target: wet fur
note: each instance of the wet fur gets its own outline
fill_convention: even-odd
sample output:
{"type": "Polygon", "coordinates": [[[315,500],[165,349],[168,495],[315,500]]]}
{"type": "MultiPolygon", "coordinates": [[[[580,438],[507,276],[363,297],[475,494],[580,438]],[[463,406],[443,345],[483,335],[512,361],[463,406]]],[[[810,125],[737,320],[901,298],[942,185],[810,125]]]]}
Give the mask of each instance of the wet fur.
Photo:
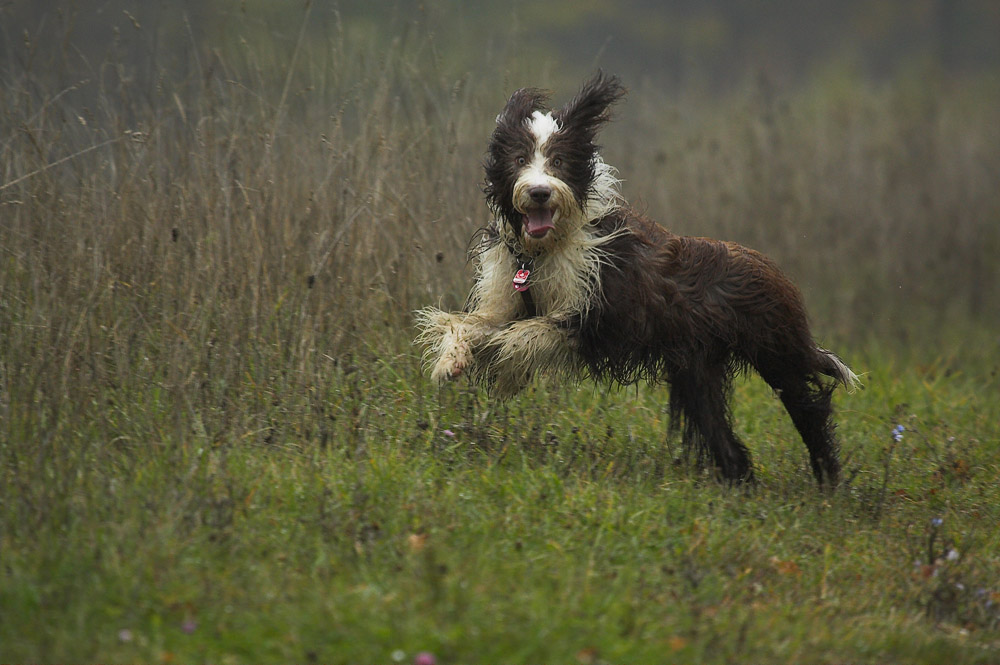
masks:
{"type": "Polygon", "coordinates": [[[716,466],[724,479],[746,482],[754,477],[749,452],[733,431],[728,401],[734,374],[753,369],[776,391],[807,446],[814,475],[821,483],[836,484],[840,472],[830,399],[837,380],[851,390],[859,384],[857,377],[836,355],[819,347],[812,339],[800,293],[773,262],[757,252],[734,243],[675,235],[633,210],[620,196],[614,170],[602,161],[593,142],[612,105],[626,93],[617,78],[597,74],[562,110],[547,112],[547,95],[532,88],[516,92],[498,117],[485,163],[487,202],[496,215],[477,248],[477,275],[465,312],[455,314],[428,307],[416,314],[433,380],[442,382],[466,373],[486,385],[492,395],[505,399],[523,389],[540,370],[628,385],[641,380],[669,382],[671,423],[682,429],[685,446],[716,466]],[[522,227],[530,187],[551,188],[556,227],[542,238],[530,237],[522,227]],[[530,317],[526,302],[510,283],[514,273],[525,260],[533,262],[530,286],[536,315],[530,317]]]}

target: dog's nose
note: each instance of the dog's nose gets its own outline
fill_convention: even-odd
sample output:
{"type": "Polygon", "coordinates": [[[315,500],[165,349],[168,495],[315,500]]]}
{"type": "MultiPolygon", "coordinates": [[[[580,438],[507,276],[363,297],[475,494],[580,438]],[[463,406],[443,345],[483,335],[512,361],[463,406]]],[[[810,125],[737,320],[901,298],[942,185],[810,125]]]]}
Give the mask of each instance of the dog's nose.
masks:
{"type": "Polygon", "coordinates": [[[533,202],[540,205],[545,203],[550,199],[552,191],[550,187],[546,186],[537,186],[529,189],[528,193],[533,202]]]}

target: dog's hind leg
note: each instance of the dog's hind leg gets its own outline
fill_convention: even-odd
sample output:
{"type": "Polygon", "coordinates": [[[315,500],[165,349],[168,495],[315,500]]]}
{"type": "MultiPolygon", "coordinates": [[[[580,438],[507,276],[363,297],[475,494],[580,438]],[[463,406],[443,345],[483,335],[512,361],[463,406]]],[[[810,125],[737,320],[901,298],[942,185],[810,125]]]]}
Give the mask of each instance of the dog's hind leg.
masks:
{"type": "Polygon", "coordinates": [[[776,391],[808,450],[813,473],[819,483],[834,486],[838,483],[841,471],[838,457],[839,447],[835,438],[832,417],[832,394],[835,384],[824,385],[816,375],[802,369],[807,363],[792,362],[778,357],[770,357],[757,363],[757,369],[766,382],[776,391]]]}
{"type": "Polygon", "coordinates": [[[678,417],[683,415],[683,442],[688,451],[695,449],[701,458],[709,457],[725,479],[731,482],[753,482],[754,478],[749,452],[732,429],[728,400],[730,386],[728,369],[724,364],[698,370],[686,369],[670,372],[670,409],[673,423],[679,423],[678,417]]]}
{"type": "Polygon", "coordinates": [[[793,386],[782,389],[780,396],[782,402],[808,449],[813,472],[818,482],[834,487],[840,479],[839,447],[835,439],[831,404],[832,386],[826,387],[811,385],[806,381],[801,381],[793,386]]]}

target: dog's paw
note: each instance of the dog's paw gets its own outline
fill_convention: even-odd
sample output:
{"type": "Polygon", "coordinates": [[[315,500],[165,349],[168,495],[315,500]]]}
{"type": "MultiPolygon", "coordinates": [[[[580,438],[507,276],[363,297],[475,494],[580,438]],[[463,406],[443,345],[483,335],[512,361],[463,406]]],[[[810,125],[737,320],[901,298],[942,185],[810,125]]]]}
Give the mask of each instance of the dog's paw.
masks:
{"type": "Polygon", "coordinates": [[[441,355],[434,368],[431,375],[432,380],[438,383],[442,383],[459,377],[470,367],[473,361],[471,349],[467,342],[462,341],[455,344],[441,355]]]}

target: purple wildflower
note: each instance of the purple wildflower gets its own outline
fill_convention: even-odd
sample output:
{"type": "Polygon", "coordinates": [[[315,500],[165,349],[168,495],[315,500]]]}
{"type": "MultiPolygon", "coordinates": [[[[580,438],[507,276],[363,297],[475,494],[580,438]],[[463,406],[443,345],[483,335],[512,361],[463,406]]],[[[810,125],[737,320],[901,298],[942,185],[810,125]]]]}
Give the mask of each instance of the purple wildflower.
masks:
{"type": "Polygon", "coordinates": [[[414,665],[436,665],[436,660],[432,653],[426,652],[420,652],[415,656],[414,661],[414,665]]]}

